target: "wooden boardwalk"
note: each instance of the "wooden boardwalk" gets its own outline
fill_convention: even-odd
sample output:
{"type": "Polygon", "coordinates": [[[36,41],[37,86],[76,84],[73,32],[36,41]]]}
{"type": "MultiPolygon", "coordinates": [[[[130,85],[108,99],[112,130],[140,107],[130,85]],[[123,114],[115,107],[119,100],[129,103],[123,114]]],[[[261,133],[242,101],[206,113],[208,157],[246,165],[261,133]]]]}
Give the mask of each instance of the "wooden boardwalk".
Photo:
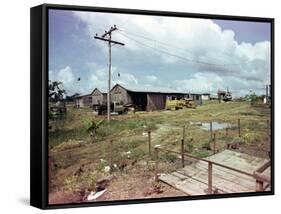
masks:
{"type": "MultiPolygon", "coordinates": [[[[203,195],[208,194],[208,163],[198,160],[192,162],[192,163],[169,174],[159,174],[159,180],[164,182],[185,193],[189,195],[203,195]]],[[[254,192],[256,187],[256,180],[252,177],[217,165],[213,165],[212,178],[212,185],[214,193],[218,194],[223,193],[233,193],[250,192],[254,192]]],[[[240,170],[245,172],[252,173],[258,168],[267,162],[268,160],[229,150],[225,150],[221,152],[211,156],[205,159],[218,163],[225,165],[232,168],[240,170]]],[[[270,177],[270,168],[268,168],[263,174],[268,177],[270,177]]]]}

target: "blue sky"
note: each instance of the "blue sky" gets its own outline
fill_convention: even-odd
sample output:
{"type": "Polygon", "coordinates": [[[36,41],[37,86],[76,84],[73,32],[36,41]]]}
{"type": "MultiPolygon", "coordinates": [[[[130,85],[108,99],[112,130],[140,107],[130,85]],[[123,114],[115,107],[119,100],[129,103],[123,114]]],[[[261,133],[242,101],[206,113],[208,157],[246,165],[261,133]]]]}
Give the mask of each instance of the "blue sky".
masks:
{"type": "Polygon", "coordinates": [[[93,39],[96,33],[101,34],[115,24],[120,29],[112,33],[112,39],[125,43],[125,46],[112,46],[112,78],[113,84],[118,83],[133,90],[168,91],[191,92],[209,92],[214,93],[219,89],[229,88],[237,97],[246,94],[251,90],[263,94],[264,85],[269,83],[270,79],[270,25],[266,23],[245,22],[168,17],[163,17],[132,15],[55,10],[49,10],[49,78],[53,80],[62,81],[69,95],[78,92],[84,94],[89,93],[96,87],[103,91],[107,89],[108,55],[108,48],[105,42],[93,39]],[[82,79],[77,81],[78,77],[82,79]]]}

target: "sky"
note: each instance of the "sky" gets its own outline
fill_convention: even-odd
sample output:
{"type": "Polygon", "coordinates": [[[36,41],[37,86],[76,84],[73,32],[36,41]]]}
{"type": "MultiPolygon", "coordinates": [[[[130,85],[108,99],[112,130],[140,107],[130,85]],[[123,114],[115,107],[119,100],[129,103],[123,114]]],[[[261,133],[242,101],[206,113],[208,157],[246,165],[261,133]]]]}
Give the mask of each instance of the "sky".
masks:
{"type": "Polygon", "coordinates": [[[49,79],[53,81],[61,81],[68,94],[71,95],[77,92],[81,94],[89,94],[95,87],[106,93],[107,88],[108,70],[108,43],[93,38],[96,34],[101,35],[112,26],[116,25],[118,29],[112,33],[112,39],[124,43],[126,46],[114,45],[112,49],[112,85],[118,83],[131,90],[171,92],[216,93],[218,89],[223,90],[229,89],[235,97],[243,96],[252,91],[258,94],[265,94],[265,84],[270,84],[270,23],[186,18],[151,16],[119,14],[59,10],[49,10],[49,79]]]}

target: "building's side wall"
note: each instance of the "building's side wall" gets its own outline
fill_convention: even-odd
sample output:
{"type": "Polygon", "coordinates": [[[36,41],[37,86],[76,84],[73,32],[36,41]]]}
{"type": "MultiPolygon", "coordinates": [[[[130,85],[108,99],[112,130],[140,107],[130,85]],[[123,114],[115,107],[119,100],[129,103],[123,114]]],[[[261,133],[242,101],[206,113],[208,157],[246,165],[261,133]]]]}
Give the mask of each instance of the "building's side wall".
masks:
{"type": "Polygon", "coordinates": [[[84,107],[84,104],[83,99],[81,96],[80,98],[76,98],[75,100],[75,104],[77,108],[84,107]]]}
{"type": "Polygon", "coordinates": [[[210,95],[206,94],[204,95],[202,95],[202,100],[210,100],[210,95]]]}
{"type": "Polygon", "coordinates": [[[131,99],[129,95],[125,89],[119,86],[117,86],[111,90],[111,102],[117,102],[125,104],[130,103],[131,103],[131,99]]]}
{"type": "Polygon", "coordinates": [[[105,104],[107,104],[107,94],[102,94],[102,102],[105,104]]]}
{"type": "Polygon", "coordinates": [[[92,105],[97,105],[104,104],[104,100],[103,95],[99,90],[95,90],[92,94],[92,105]]]}
{"type": "Polygon", "coordinates": [[[202,105],[202,95],[193,94],[192,97],[192,98],[196,105],[202,105]]]}
{"type": "Polygon", "coordinates": [[[166,99],[166,95],[162,94],[149,94],[148,92],[147,97],[147,111],[160,110],[165,108],[166,99]]]}
{"type": "Polygon", "coordinates": [[[85,107],[90,107],[92,104],[92,97],[90,96],[85,96],[77,98],[76,97],[75,103],[76,107],[82,108],[85,107]]]}
{"type": "Polygon", "coordinates": [[[84,107],[90,107],[92,104],[92,96],[91,95],[83,97],[84,107]]]}

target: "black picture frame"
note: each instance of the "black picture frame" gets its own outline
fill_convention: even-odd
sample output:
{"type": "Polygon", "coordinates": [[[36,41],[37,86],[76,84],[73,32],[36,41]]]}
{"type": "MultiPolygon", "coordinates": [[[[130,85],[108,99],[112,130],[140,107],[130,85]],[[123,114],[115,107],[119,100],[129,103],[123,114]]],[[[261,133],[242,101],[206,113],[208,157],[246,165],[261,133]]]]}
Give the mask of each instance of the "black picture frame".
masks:
{"type": "Polygon", "coordinates": [[[189,200],[208,199],[223,198],[273,195],[275,187],[274,174],[274,18],[269,18],[238,16],[232,16],[208,14],[203,14],[179,12],[157,11],[112,8],[79,6],[67,5],[44,4],[31,8],[30,13],[30,45],[31,54],[30,57],[30,80],[31,78],[30,93],[31,100],[30,107],[30,160],[30,204],[35,207],[42,209],[69,208],[76,207],[85,207],[109,205],[131,204],[144,203],[167,202],[189,200]],[[101,12],[108,13],[133,14],[161,16],[167,16],[212,19],[235,20],[259,22],[265,22],[270,23],[271,27],[271,94],[272,98],[271,105],[271,119],[272,123],[271,132],[271,190],[264,192],[236,193],[217,195],[212,195],[180,197],[159,198],[149,199],[137,199],[131,200],[92,202],[72,204],[60,204],[52,205],[48,204],[48,113],[48,9],[101,12]]]}

